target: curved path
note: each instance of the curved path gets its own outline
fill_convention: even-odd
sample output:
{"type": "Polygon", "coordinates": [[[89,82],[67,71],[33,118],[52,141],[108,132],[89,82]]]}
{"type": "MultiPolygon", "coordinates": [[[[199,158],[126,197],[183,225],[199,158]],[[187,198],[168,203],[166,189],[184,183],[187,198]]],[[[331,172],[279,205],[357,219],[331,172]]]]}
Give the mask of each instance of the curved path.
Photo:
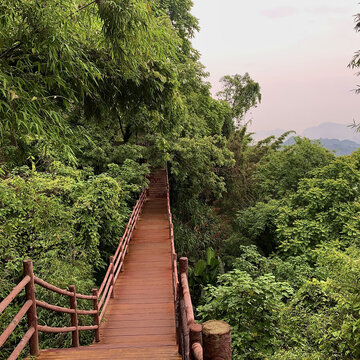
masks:
{"type": "Polygon", "coordinates": [[[125,259],[124,272],[120,274],[115,286],[115,297],[111,299],[105,315],[105,321],[101,324],[100,342],[87,347],[43,350],[37,359],[130,359],[152,359],[160,360],[181,359],[176,343],[175,312],[172,279],[171,248],[169,237],[169,222],[167,212],[166,188],[166,173],[162,169],[151,175],[149,193],[129,246],[129,252],[125,259]]]}

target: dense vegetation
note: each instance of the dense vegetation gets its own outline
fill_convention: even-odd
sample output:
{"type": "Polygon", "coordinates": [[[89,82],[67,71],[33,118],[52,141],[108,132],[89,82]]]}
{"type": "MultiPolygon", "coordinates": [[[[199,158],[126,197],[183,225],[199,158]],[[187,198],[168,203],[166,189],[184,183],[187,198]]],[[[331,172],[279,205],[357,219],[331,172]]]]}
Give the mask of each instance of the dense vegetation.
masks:
{"type": "MultiPolygon", "coordinates": [[[[261,101],[261,86],[248,75],[223,76],[223,90],[213,99],[198,52],[192,48],[191,41],[199,22],[190,14],[192,0],[100,0],[84,3],[77,0],[3,0],[0,5],[0,261],[0,300],[5,297],[22,276],[22,259],[33,258],[36,275],[62,288],[75,283],[79,292],[87,293],[97,284],[124,228],[131,207],[147,180],[151,167],[169,167],[177,253],[190,258],[192,293],[199,321],[214,318],[226,320],[231,324],[235,359],[355,359],[360,357],[360,291],[359,286],[360,234],[359,205],[360,152],[337,158],[319,145],[306,139],[295,138],[294,145],[282,146],[287,134],[278,138],[270,137],[255,144],[243,121],[246,112],[261,101]]],[[[70,344],[70,335],[41,336],[41,347],[62,347],[70,344]]],[[[68,324],[69,318],[39,311],[39,322],[53,327],[68,324]]],[[[0,358],[6,358],[23,333],[21,324],[1,352],[0,358]]],[[[22,297],[0,317],[0,333],[18,310],[22,297]]],[[[41,298],[54,304],[65,305],[60,297],[39,290],[41,298]]],[[[83,334],[82,345],[91,342],[91,334],[83,334]]],[[[351,66],[358,67],[359,63],[356,56],[351,66]]]]}

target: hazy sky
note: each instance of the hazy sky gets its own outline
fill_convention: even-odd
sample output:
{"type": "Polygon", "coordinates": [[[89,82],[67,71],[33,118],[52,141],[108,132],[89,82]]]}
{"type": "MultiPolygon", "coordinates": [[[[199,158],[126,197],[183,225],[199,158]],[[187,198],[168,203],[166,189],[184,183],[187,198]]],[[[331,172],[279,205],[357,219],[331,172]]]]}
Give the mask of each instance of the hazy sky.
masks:
{"type": "Polygon", "coordinates": [[[219,80],[223,75],[248,72],[253,79],[261,84],[263,99],[258,108],[252,111],[252,130],[266,130],[278,128],[300,130],[327,121],[348,124],[354,119],[360,121],[359,105],[360,95],[355,95],[352,91],[360,81],[355,75],[355,71],[347,68],[354,52],[360,48],[360,34],[354,31],[354,14],[360,11],[358,0],[223,0],[194,0],[194,7],[192,13],[199,19],[201,29],[193,41],[194,47],[202,53],[201,60],[211,74],[209,80],[212,84],[214,94],[221,88],[219,80]]]}

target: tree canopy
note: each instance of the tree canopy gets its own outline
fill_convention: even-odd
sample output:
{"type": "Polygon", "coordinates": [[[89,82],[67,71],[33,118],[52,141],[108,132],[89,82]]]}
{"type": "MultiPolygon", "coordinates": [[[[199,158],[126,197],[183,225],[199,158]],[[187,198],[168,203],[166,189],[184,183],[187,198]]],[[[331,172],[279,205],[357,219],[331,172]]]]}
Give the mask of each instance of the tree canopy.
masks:
{"type": "MultiPolygon", "coordinates": [[[[141,190],[148,185],[148,176],[152,168],[168,167],[177,254],[189,257],[191,290],[198,320],[223,319],[232,325],[233,358],[242,360],[337,359],[351,360],[359,358],[359,308],[360,210],[359,203],[360,153],[338,157],[308,139],[296,138],[293,145],[282,145],[289,133],[255,142],[244,121],[249,111],[260,103],[262,98],[260,85],[245,72],[222,78],[223,88],[214,99],[198,51],[192,47],[192,38],[199,29],[198,20],[191,14],[192,0],[97,0],[84,3],[79,0],[3,0],[0,4],[0,263],[0,299],[4,297],[22,279],[22,260],[31,256],[38,276],[62,288],[73,282],[81,293],[87,293],[98,283],[123,231],[128,216],[141,190]]],[[[70,335],[43,336],[39,339],[42,347],[65,347],[71,344],[70,335]]],[[[62,317],[39,309],[39,320],[50,326],[69,325],[62,317]]],[[[21,296],[1,317],[0,333],[21,307],[24,300],[21,296]]],[[[0,357],[6,359],[21,336],[23,323],[19,325],[2,350],[0,357]]],[[[65,301],[43,292],[41,298],[64,307],[65,301]]],[[[356,69],[360,64],[358,52],[350,65],[356,69]]],[[[85,334],[83,344],[92,343],[91,334],[85,334]]],[[[356,29],[360,28],[358,14],[356,29]]]]}

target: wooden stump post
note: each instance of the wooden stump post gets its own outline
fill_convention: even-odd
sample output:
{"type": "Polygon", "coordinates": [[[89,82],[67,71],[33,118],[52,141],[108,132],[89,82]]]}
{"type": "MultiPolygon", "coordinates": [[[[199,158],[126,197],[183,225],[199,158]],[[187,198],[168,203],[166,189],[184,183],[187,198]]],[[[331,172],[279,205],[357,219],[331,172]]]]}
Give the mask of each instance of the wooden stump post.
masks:
{"type": "Polygon", "coordinates": [[[36,305],[35,286],[33,268],[33,263],[31,259],[23,261],[23,265],[24,271],[24,276],[30,276],[30,282],[26,285],[25,289],[26,295],[26,300],[31,300],[32,304],[27,313],[27,320],[29,328],[32,327],[34,328],[34,332],[30,340],[30,356],[39,356],[39,348],[38,327],[36,305]]]}
{"type": "Polygon", "coordinates": [[[76,293],[76,289],[75,285],[71,285],[70,287],[69,285],[69,291],[73,293],[73,296],[70,297],[70,308],[76,311],[71,315],[71,325],[76,328],[72,333],[72,346],[75,347],[79,347],[79,336],[78,321],[77,306],[76,293]]]}
{"type": "Polygon", "coordinates": [[[188,274],[188,258],[184,257],[182,257],[181,259],[180,257],[179,264],[179,268],[180,274],[184,273],[188,274]]]}
{"type": "Polygon", "coordinates": [[[203,340],[204,356],[204,360],[232,360],[231,337],[231,329],[229,325],[223,321],[211,320],[203,323],[203,340]]]}

